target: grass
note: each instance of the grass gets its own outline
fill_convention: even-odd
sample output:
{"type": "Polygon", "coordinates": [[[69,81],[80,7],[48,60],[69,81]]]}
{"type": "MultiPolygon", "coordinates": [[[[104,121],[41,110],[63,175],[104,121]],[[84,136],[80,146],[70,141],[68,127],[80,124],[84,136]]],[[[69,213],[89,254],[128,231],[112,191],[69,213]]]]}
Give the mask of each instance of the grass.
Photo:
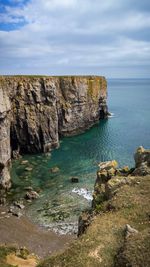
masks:
{"type": "Polygon", "coordinates": [[[61,254],[55,255],[45,260],[38,265],[38,267],[103,267],[113,267],[119,251],[122,248],[124,254],[119,254],[122,255],[116,262],[117,267],[133,266],[134,267],[148,267],[150,260],[149,252],[150,246],[148,236],[149,221],[150,217],[149,207],[150,185],[150,176],[145,177],[137,177],[132,185],[127,185],[123,186],[112,200],[104,203],[103,207],[101,207],[101,212],[96,216],[84,235],[79,238],[71,247],[61,254]],[[139,234],[129,239],[128,245],[124,238],[126,224],[129,224],[140,232],[139,234]],[[107,210],[108,205],[114,208],[111,211],[107,210]],[[122,265],[127,263],[132,265],[122,265]]]}
{"type": "Polygon", "coordinates": [[[91,75],[59,75],[61,76],[55,75],[0,75],[0,78],[14,78],[12,77],[17,78],[52,78],[50,77],[55,78],[75,78],[73,77],[82,78],[86,78],[90,79],[95,78],[104,78],[103,76],[91,75]]]}
{"type": "Polygon", "coordinates": [[[6,259],[7,255],[8,255],[12,253],[16,252],[16,249],[12,247],[7,247],[4,246],[0,247],[0,267],[13,267],[15,266],[6,263],[6,259]]]}
{"type": "Polygon", "coordinates": [[[12,247],[0,246],[0,267],[26,267],[34,267],[37,265],[38,259],[37,257],[32,254],[29,254],[28,250],[25,248],[18,249],[14,247],[12,247]]]}

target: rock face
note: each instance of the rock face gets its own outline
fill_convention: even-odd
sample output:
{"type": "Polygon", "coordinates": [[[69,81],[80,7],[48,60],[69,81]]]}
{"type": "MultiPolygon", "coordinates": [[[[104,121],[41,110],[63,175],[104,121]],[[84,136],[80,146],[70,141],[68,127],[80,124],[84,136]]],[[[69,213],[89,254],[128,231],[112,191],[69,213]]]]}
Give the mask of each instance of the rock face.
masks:
{"type": "Polygon", "coordinates": [[[10,175],[8,170],[8,166],[10,161],[11,156],[10,139],[10,116],[11,107],[10,103],[9,98],[5,90],[1,90],[0,88],[0,187],[4,188],[9,189],[10,185],[11,185],[10,180],[10,175]]]}
{"type": "Polygon", "coordinates": [[[16,155],[19,153],[26,153],[47,152],[54,148],[59,146],[59,136],[75,135],[89,128],[100,119],[107,118],[108,112],[106,103],[107,93],[107,85],[104,77],[91,76],[61,77],[40,77],[16,76],[12,77],[1,77],[0,80],[0,186],[3,188],[10,188],[10,177],[8,167],[12,155],[16,155]]]}
{"type": "Polygon", "coordinates": [[[144,149],[141,145],[137,150],[134,156],[135,162],[135,167],[136,167],[133,173],[135,175],[140,175],[142,176],[150,174],[150,150],[148,150],[144,149]]]}
{"type": "Polygon", "coordinates": [[[131,184],[134,180],[136,175],[137,176],[144,176],[150,174],[150,150],[146,150],[141,145],[136,151],[135,156],[134,154],[135,164],[135,168],[133,168],[129,169],[127,165],[121,169],[117,169],[117,163],[114,159],[113,161],[102,162],[98,165],[100,169],[97,172],[97,177],[94,188],[93,200],[92,204],[94,208],[98,207],[104,200],[107,200],[113,197],[118,191],[120,187],[126,184],[131,184]]]}

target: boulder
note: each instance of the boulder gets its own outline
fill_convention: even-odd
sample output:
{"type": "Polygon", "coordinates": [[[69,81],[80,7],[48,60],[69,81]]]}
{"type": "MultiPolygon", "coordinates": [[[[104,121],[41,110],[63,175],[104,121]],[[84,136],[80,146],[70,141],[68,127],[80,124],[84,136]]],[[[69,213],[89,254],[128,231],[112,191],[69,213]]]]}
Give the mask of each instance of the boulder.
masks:
{"type": "Polygon", "coordinates": [[[131,235],[137,234],[139,232],[137,230],[132,227],[128,224],[125,226],[125,233],[127,238],[131,235]]]}
{"type": "Polygon", "coordinates": [[[25,165],[28,164],[28,160],[22,160],[21,163],[21,165],[25,165]]]}
{"type": "Polygon", "coordinates": [[[72,177],[71,180],[72,183],[78,183],[79,182],[79,178],[77,177],[72,177]]]}
{"type": "Polygon", "coordinates": [[[53,167],[50,169],[51,173],[58,173],[60,171],[59,167],[55,166],[56,167],[53,167]]]}
{"type": "Polygon", "coordinates": [[[23,203],[23,201],[16,201],[14,202],[14,206],[15,206],[21,209],[24,209],[25,207],[23,203]]]}
{"type": "Polygon", "coordinates": [[[39,194],[35,191],[28,191],[25,196],[25,198],[29,200],[33,200],[39,198],[39,194]]]}
{"type": "Polygon", "coordinates": [[[0,197],[0,205],[5,205],[6,203],[6,197],[2,196],[4,197],[0,197]]]}
{"type": "Polygon", "coordinates": [[[116,169],[118,165],[117,161],[115,160],[111,160],[113,161],[108,161],[99,163],[98,166],[100,167],[100,171],[101,170],[105,169],[103,170],[109,170],[113,168],[116,169]]]}
{"type": "Polygon", "coordinates": [[[102,184],[107,182],[109,180],[109,176],[107,171],[104,169],[103,169],[97,172],[97,180],[98,184],[102,184]]]}
{"type": "Polygon", "coordinates": [[[31,167],[27,167],[26,166],[25,171],[29,171],[29,172],[33,170],[33,168],[31,167]]]}
{"type": "Polygon", "coordinates": [[[132,175],[136,175],[143,176],[150,174],[150,150],[148,150],[144,149],[141,145],[137,150],[134,156],[135,162],[135,169],[132,174],[132,175]]]}
{"type": "Polygon", "coordinates": [[[15,159],[20,159],[21,157],[20,152],[19,154],[19,150],[13,150],[12,153],[12,158],[15,159]]]}
{"type": "Polygon", "coordinates": [[[150,166],[150,150],[148,150],[144,149],[141,145],[140,147],[138,147],[136,151],[134,156],[135,162],[136,167],[139,167],[140,166],[142,162],[147,162],[147,165],[150,166]]]}

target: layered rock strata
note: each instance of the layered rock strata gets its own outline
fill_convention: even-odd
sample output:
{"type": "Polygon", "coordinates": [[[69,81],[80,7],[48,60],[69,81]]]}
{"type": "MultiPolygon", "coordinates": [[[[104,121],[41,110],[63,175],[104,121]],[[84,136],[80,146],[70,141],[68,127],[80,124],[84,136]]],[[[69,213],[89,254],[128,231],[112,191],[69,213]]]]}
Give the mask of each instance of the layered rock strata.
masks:
{"type": "Polygon", "coordinates": [[[10,188],[10,176],[8,170],[8,166],[12,155],[16,155],[20,153],[26,153],[47,152],[54,148],[59,146],[59,136],[65,136],[77,134],[87,129],[99,120],[107,117],[108,113],[106,101],[107,95],[107,86],[105,78],[96,76],[50,77],[15,76],[11,77],[4,76],[0,78],[0,186],[3,188],[10,188]]]}

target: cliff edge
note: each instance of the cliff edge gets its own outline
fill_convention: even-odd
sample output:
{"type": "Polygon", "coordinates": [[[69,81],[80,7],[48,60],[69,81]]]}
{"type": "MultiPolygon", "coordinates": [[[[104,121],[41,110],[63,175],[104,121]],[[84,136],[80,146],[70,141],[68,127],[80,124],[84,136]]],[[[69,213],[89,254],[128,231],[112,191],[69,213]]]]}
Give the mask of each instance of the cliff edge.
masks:
{"type": "Polygon", "coordinates": [[[100,162],[97,174],[97,178],[94,189],[93,204],[91,211],[83,212],[79,219],[79,237],[65,252],[50,257],[39,264],[38,267],[47,267],[51,266],[68,267],[76,266],[85,267],[137,267],[150,267],[150,255],[149,251],[150,247],[150,211],[149,207],[150,193],[150,150],[147,150],[140,146],[135,153],[135,167],[130,169],[126,166],[121,169],[117,168],[117,163],[115,160],[106,162],[100,162]]]}
{"type": "Polygon", "coordinates": [[[107,84],[104,77],[94,76],[77,76],[55,77],[17,76],[2,76],[0,79],[0,187],[8,189],[10,186],[10,177],[8,169],[11,157],[12,156],[16,157],[20,153],[26,153],[49,152],[51,149],[59,146],[59,136],[63,136],[74,135],[82,132],[90,127],[100,119],[106,118],[108,114],[106,101],[107,95],[107,84]]]}

